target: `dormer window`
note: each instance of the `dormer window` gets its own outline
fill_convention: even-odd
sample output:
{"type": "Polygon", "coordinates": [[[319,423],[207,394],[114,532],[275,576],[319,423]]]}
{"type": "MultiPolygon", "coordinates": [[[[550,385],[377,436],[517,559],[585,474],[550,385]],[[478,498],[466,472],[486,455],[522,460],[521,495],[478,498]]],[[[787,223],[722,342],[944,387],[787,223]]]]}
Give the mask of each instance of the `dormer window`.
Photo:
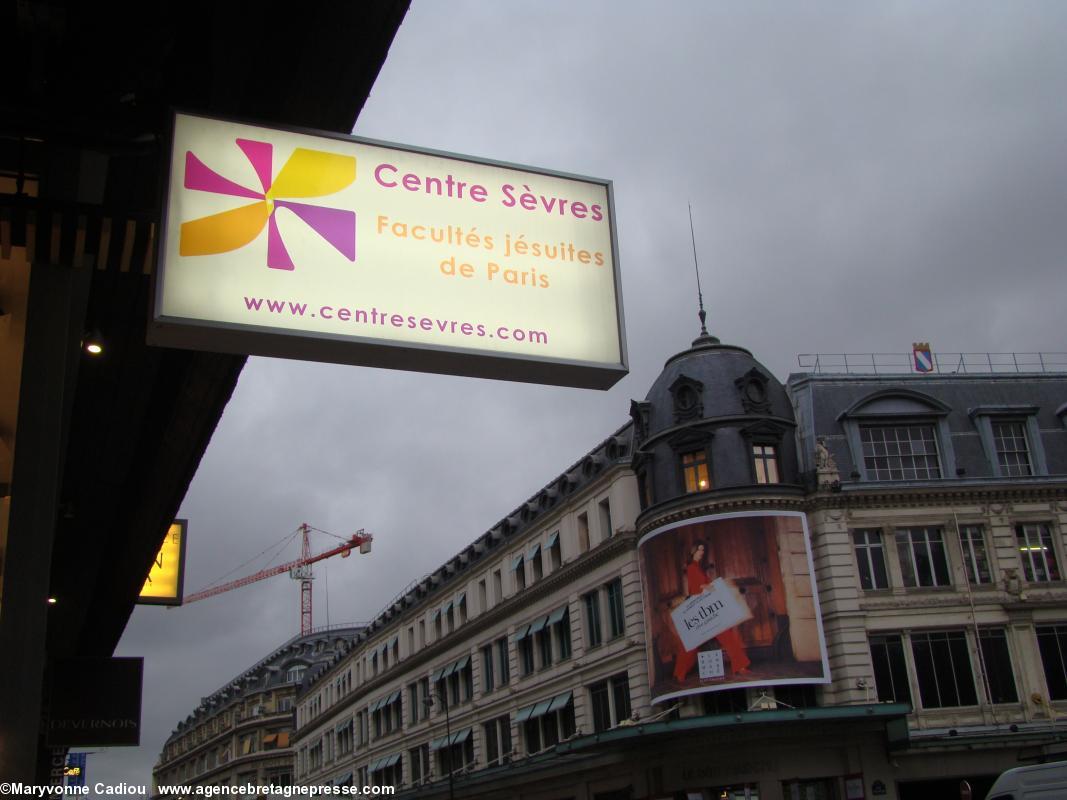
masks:
{"type": "Polygon", "coordinates": [[[956,465],[947,419],[950,408],[939,400],[918,392],[906,390],[879,391],[864,398],[838,417],[846,433],[858,478],[869,481],[919,481],[936,480],[955,475],[956,465]]]}
{"type": "Polygon", "coordinates": [[[934,426],[929,424],[899,425],[861,425],[860,434],[864,464],[869,479],[888,481],[938,479],[942,476],[934,426]]]}
{"type": "Polygon", "coordinates": [[[687,493],[705,492],[711,488],[706,450],[701,449],[682,453],[680,457],[685,489],[687,493]]]}
{"type": "Polygon", "coordinates": [[[776,484],[780,482],[777,451],[775,446],[771,444],[752,444],[752,453],[755,477],[758,484],[776,484]]]}
{"type": "Polygon", "coordinates": [[[998,464],[1002,475],[1009,476],[1028,476],[1033,474],[1026,433],[1026,426],[1024,420],[1009,419],[993,421],[991,426],[998,464]]]}
{"type": "Polygon", "coordinates": [[[676,379],[669,388],[673,401],[673,413],[675,422],[682,423],[701,418],[703,414],[703,405],[702,396],[704,387],[702,383],[682,375],[676,379]]]}
{"type": "Polygon", "coordinates": [[[1037,406],[999,405],[995,406],[980,406],[969,410],[969,414],[974,422],[990,465],[994,477],[1005,478],[1026,477],[1049,474],[1037,419],[1037,406]]]}

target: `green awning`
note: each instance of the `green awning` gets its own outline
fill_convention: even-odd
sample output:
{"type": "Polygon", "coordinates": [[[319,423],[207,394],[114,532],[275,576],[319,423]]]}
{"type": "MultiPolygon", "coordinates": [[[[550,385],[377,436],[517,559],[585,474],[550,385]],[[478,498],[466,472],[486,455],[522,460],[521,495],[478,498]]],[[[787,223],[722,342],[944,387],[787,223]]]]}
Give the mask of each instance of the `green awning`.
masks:
{"type": "Polygon", "coordinates": [[[399,761],[401,757],[401,753],[395,753],[391,755],[384,758],[380,768],[388,768],[396,765],[399,761]]]}
{"type": "Polygon", "coordinates": [[[530,625],[526,625],[518,629],[517,629],[513,637],[513,641],[517,642],[525,638],[529,631],[530,625]]]}
{"type": "Polygon", "coordinates": [[[441,614],[441,609],[435,609],[432,615],[432,621],[435,622],[440,618],[441,614]]]}
{"type": "Polygon", "coordinates": [[[388,696],[388,698],[385,702],[385,705],[389,705],[397,701],[400,697],[401,691],[398,689],[388,696]]]}
{"type": "Polygon", "coordinates": [[[462,592],[456,596],[455,603],[457,607],[465,604],[466,600],[465,592],[462,592]]]}
{"type": "Polygon", "coordinates": [[[519,566],[519,565],[523,563],[524,557],[524,553],[520,553],[514,557],[511,567],[512,570],[516,570],[519,566]]]}
{"type": "Polygon", "coordinates": [[[554,712],[567,706],[572,701],[572,691],[568,691],[553,698],[547,710],[548,713],[554,712]]]}
{"type": "Polygon", "coordinates": [[[465,729],[453,734],[451,740],[451,744],[462,744],[468,739],[469,739],[472,733],[472,728],[469,727],[465,729]]]}
{"type": "Polygon", "coordinates": [[[552,625],[561,622],[563,618],[567,615],[568,610],[568,606],[562,606],[554,611],[548,616],[547,625],[552,625]]]}
{"type": "Polygon", "coordinates": [[[349,772],[336,779],[334,786],[351,786],[353,781],[353,772],[349,772]]]}
{"type": "Polygon", "coordinates": [[[396,647],[398,644],[399,636],[395,634],[389,644],[390,647],[396,647]]]}
{"type": "Polygon", "coordinates": [[[431,674],[430,679],[431,684],[437,682],[442,676],[444,672],[444,668],[440,668],[431,674]]]}
{"type": "Polygon", "coordinates": [[[442,673],[441,677],[446,678],[453,674],[456,666],[454,662],[445,668],[442,673]]]}
{"type": "Polygon", "coordinates": [[[548,621],[548,615],[540,618],[531,623],[529,630],[530,635],[538,633],[544,629],[548,621]]]}
{"type": "Polygon", "coordinates": [[[382,697],[372,703],[368,708],[369,713],[373,713],[372,714],[380,708],[382,704],[382,697]]]}
{"type": "Polygon", "coordinates": [[[548,539],[545,545],[546,549],[550,549],[555,546],[559,539],[559,533],[558,531],[551,534],[548,539]]]}
{"type": "Polygon", "coordinates": [[[469,654],[464,656],[455,662],[453,666],[454,671],[460,671],[466,668],[469,664],[471,659],[469,654]]]}
{"type": "Polygon", "coordinates": [[[517,722],[523,722],[530,718],[534,707],[533,705],[521,709],[516,713],[515,720],[517,722]]]}
{"type": "Polygon", "coordinates": [[[538,554],[540,550],[540,543],[536,543],[530,547],[527,553],[527,558],[531,560],[535,558],[538,554]]]}
{"type": "Polygon", "coordinates": [[[432,740],[429,745],[429,749],[432,751],[436,751],[441,749],[447,745],[447,737],[439,737],[439,738],[432,740]]]}
{"type": "Polygon", "coordinates": [[[552,700],[546,700],[538,703],[534,706],[530,715],[530,719],[535,719],[540,717],[547,713],[552,703],[552,700]]]}
{"type": "Polygon", "coordinates": [[[367,770],[371,773],[375,772],[381,768],[381,765],[385,758],[379,758],[369,764],[367,770]]]}
{"type": "Polygon", "coordinates": [[[453,601],[450,600],[449,602],[445,604],[442,608],[442,612],[445,616],[452,610],[453,606],[453,601]]]}

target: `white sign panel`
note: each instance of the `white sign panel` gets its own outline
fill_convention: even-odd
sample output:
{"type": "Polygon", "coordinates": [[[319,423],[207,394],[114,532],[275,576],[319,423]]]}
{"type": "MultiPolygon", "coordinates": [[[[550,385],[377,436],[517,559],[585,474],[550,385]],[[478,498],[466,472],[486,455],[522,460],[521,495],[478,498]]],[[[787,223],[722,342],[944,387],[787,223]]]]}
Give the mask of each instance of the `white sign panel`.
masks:
{"type": "Polygon", "coordinates": [[[689,597],[671,613],[671,618],[678,636],[686,650],[693,650],[726,630],[752,618],[752,613],[742,598],[722,577],[713,580],[703,592],[689,597]]]}
{"type": "Polygon", "coordinates": [[[610,182],[328,134],[316,135],[176,114],[150,342],[156,344],[580,386],[607,388],[627,373],[610,182]]]}
{"type": "Polygon", "coordinates": [[[698,674],[701,680],[707,680],[720,679],[725,677],[725,666],[723,652],[720,648],[716,650],[698,652],[698,674]]]}

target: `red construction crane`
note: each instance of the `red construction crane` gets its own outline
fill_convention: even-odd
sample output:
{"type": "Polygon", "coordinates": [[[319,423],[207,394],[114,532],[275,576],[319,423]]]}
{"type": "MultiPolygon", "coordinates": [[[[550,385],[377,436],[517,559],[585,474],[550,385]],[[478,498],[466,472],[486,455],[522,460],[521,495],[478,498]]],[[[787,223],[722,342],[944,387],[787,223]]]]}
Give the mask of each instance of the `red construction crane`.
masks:
{"type": "Polygon", "coordinates": [[[302,553],[300,558],[289,562],[265,569],[251,575],[198,592],[186,595],[183,600],[183,605],[223,593],[288,571],[292,579],[301,581],[301,635],[306,636],[312,632],[312,564],[339,554],[346,559],[355,547],[362,555],[371,552],[372,534],[366,533],[361,529],[337,547],[315,555],[311,555],[309,539],[310,526],[305,522],[298,528],[302,535],[302,553]]]}

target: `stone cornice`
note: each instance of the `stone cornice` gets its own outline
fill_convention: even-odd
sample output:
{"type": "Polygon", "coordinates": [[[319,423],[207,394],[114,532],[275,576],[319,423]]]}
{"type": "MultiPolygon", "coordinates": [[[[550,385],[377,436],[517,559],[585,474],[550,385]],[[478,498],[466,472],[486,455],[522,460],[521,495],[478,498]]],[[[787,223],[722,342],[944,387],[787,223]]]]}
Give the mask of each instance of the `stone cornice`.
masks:
{"type": "Polygon", "coordinates": [[[786,510],[805,511],[806,500],[801,487],[787,484],[775,484],[758,493],[751,486],[736,492],[726,490],[684,495],[646,509],[638,517],[636,523],[638,537],[657,527],[701,516],[741,511],[765,511],[786,510]]]}
{"type": "Polygon", "coordinates": [[[808,496],[805,503],[805,510],[812,511],[827,509],[872,509],[905,508],[936,505],[983,505],[1028,502],[1059,502],[1060,511],[1067,512],[1067,483],[1009,485],[1005,484],[955,485],[882,487],[838,492],[823,490],[808,496]]]}

